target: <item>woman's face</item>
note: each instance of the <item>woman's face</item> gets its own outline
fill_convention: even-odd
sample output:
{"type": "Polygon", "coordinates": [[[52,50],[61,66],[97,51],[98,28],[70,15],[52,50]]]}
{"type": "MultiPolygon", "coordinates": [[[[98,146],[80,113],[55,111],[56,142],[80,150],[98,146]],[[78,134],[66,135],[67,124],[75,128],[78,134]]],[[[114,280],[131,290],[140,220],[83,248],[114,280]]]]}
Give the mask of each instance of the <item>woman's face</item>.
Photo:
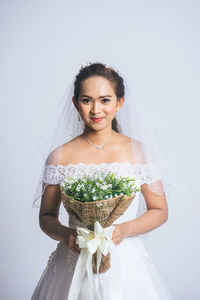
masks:
{"type": "Polygon", "coordinates": [[[124,97],[123,97],[117,101],[117,98],[113,89],[108,80],[100,76],[95,76],[82,81],[82,89],[79,96],[78,103],[76,101],[73,96],[73,101],[80,114],[82,119],[87,126],[94,129],[101,129],[110,126],[111,128],[112,121],[115,115],[117,110],[118,112],[124,101],[124,97]]]}

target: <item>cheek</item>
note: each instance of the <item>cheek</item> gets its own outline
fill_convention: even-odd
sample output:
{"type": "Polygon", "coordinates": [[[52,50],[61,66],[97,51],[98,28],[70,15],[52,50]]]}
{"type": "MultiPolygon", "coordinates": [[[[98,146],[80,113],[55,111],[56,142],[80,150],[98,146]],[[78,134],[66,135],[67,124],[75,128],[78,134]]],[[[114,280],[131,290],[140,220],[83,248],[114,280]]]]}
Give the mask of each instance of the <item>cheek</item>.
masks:
{"type": "Polygon", "coordinates": [[[89,106],[83,105],[79,105],[79,111],[83,113],[85,113],[89,111],[89,106]]]}
{"type": "Polygon", "coordinates": [[[107,106],[104,110],[106,113],[111,115],[115,114],[116,110],[116,109],[115,105],[109,105],[111,106],[107,106]]]}

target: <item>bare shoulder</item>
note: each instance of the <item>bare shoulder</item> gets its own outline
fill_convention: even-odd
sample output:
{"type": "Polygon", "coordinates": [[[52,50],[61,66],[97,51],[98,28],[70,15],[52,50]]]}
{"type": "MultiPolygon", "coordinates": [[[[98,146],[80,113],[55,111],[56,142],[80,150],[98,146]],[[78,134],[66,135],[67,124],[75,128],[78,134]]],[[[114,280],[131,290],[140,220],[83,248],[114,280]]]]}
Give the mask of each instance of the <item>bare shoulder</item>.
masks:
{"type": "Polygon", "coordinates": [[[138,140],[132,138],[128,136],[124,135],[120,133],[118,133],[118,138],[119,136],[118,142],[125,144],[123,143],[125,143],[133,145],[134,148],[142,148],[142,143],[138,140]]]}
{"type": "Polygon", "coordinates": [[[145,157],[145,153],[143,143],[141,141],[137,140],[125,135],[121,134],[120,133],[121,143],[124,147],[125,144],[127,146],[123,148],[127,148],[125,149],[130,150],[130,147],[133,152],[134,163],[138,163],[143,164],[146,162],[145,157]]]}
{"type": "Polygon", "coordinates": [[[147,163],[146,162],[146,156],[144,146],[142,142],[138,140],[134,139],[132,139],[132,144],[134,156],[134,163],[143,164],[147,163]]]}
{"type": "Polygon", "coordinates": [[[79,142],[80,138],[79,137],[75,137],[75,138],[60,146],[53,150],[49,155],[46,161],[46,164],[51,164],[56,165],[60,164],[63,165],[67,164],[68,157],[70,160],[73,154],[76,155],[76,153],[75,153],[79,147],[79,142]]]}

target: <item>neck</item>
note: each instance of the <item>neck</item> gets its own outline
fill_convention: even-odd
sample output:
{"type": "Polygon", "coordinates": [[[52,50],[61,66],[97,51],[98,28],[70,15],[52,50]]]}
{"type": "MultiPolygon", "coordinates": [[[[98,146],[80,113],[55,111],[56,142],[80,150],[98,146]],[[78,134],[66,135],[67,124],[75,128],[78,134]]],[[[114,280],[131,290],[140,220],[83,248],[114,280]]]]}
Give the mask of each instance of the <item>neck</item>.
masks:
{"type": "Polygon", "coordinates": [[[113,133],[114,130],[113,129],[109,127],[110,128],[105,128],[101,130],[96,131],[91,129],[86,126],[85,126],[84,130],[83,134],[84,132],[85,137],[93,143],[97,144],[101,144],[105,142],[105,140],[109,139],[113,133]]]}

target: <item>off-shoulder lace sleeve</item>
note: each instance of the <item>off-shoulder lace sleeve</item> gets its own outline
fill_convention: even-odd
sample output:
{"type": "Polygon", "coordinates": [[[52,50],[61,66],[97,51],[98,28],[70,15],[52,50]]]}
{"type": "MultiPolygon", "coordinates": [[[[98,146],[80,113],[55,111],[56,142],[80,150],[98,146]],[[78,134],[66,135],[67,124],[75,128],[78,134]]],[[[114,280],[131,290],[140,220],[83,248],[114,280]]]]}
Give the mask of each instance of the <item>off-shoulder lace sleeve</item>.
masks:
{"type": "Polygon", "coordinates": [[[141,183],[142,184],[147,183],[145,184],[150,184],[160,179],[161,177],[161,175],[158,168],[157,167],[155,163],[146,163],[148,164],[141,165],[140,172],[139,172],[141,183]]]}
{"type": "Polygon", "coordinates": [[[58,165],[57,165],[49,164],[51,165],[45,164],[41,173],[40,178],[40,179],[37,186],[36,191],[32,205],[34,208],[34,206],[39,208],[38,204],[40,204],[41,199],[44,193],[47,186],[49,185],[60,184],[61,182],[65,177],[65,170],[64,166],[58,165]]]}
{"type": "Polygon", "coordinates": [[[65,170],[64,166],[58,165],[47,165],[47,163],[44,167],[44,169],[42,181],[45,184],[59,184],[65,177],[65,170]]]}
{"type": "Polygon", "coordinates": [[[150,191],[155,192],[159,194],[163,194],[164,192],[164,187],[162,181],[162,177],[161,172],[158,166],[155,162],[150,162],[142,165],[138,165],[138,168],[135,169],[135,176],[136,178],[139,182],[142,187],[143,184],[147,184],[150,191]]]}

